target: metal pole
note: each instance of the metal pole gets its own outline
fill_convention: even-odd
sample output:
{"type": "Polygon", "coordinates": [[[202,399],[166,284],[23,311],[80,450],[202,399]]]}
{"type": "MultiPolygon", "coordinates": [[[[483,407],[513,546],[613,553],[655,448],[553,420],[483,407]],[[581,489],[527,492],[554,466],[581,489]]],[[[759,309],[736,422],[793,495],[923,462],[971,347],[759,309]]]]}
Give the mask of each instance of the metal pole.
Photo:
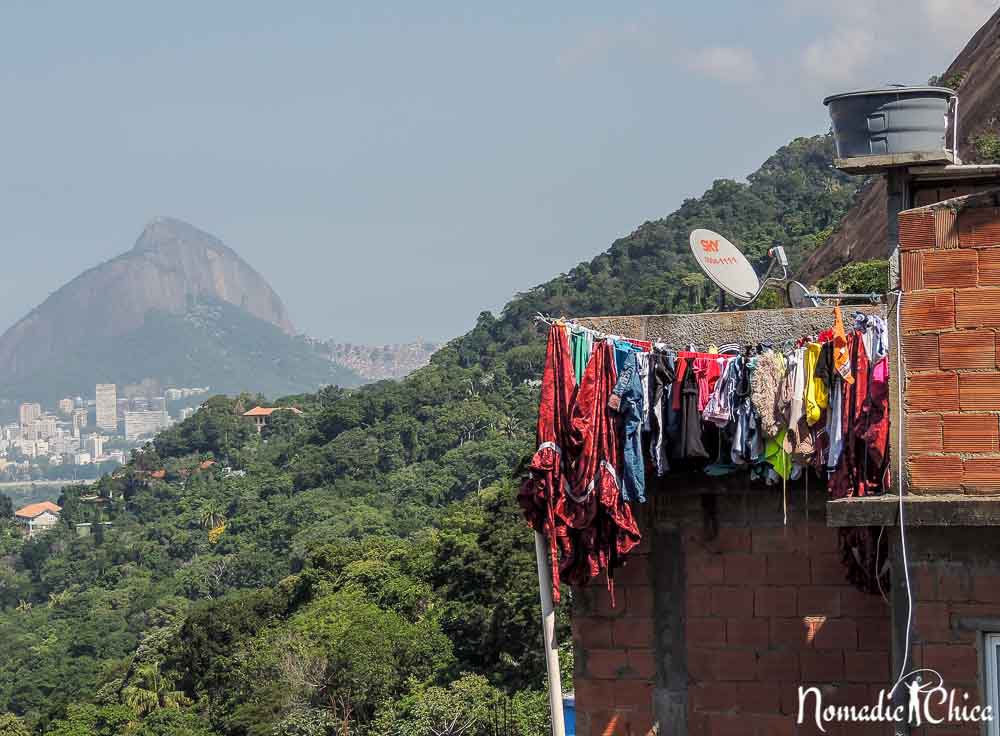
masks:
{"type": "Polygon", "coordinates": [[[565,736],[565,730],[558,648],[555,636],[555,614],[552,595],[552,582],[544,536],[535,531],[535,546],[542,616],[542,621],[545,655],[548,679],[552,732],[552,736],[565,736]]]}

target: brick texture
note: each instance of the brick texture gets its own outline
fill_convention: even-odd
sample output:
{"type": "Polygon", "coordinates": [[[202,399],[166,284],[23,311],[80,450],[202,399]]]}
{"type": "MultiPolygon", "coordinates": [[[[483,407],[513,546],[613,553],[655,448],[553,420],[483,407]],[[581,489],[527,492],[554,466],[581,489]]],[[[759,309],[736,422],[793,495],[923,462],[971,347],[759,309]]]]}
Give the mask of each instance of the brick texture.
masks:
{"type": "Polygon", "coordinates": [[[939,349],[939,336],[935,334],[915,334],[903,336],[902,341],[902,349],[904,361],[908,371],[936,370],[940,368],[939,349]]]}
{"type": "Polygon", "coordinates": [[[924,288],[922,264],[922,255],[918,252],[903,252],[900,256],[900,270],[901,284],[903,289],[909,291],[916,290],[924,288]]]}
{"type": "MultiPolygon", "coordinates": [[[[837,702],[874,703],[867,685],[890,666],[888,610],[880,598],[860,593],[846,581],[836,532],[820,520],[781,526],[723,526],[716,537],[695,526],[683,534],[685,564],[683,641],[688,683],[688,734],[794,734],[795,689],[801,684],[818,685],[837,702]]],[[[597,599],[608,596],[601,585],[587,587],[574,596],[573,634],[576,647],[576,681],[578,732],[582,736],[613,734],[645,734],[656,723],[655,690],[663,639],[658,635],[663,620],[654,610],[653,585],[623,584],[618,591],[619,608],[610,610],[597,605],[597,599]]],[[[650,555],[649,569],[663,562],[650,555]]]]}
{"type": "Polygon", "coordinates": [[[925,289],[977,287],[978,283],[978,254],[974,251],[966,250],[946,251],[930,252],[922,254],[922,282],[925,289]]]}
{"type": "Polygon", "coordinates": [[[987,248],[979,251],[979,286],[1000,286],[1000,248],[987,248]]]}
{"type": "Polygon", "coordinates": [[[984,457],[982,458],[966,458],[963,465],[963,486],[967,492],[976,492],[992,494],[1000,491],[1000,457],[984,457]]]}
{"type": "Polygon", "coordinates": [[[954,302],[955,306],[955,325],[960,328],[979,327],[1000,327],[1000,288],[980,288],[976,289],[966,289],[955,292],[954,302]]]}
{"type": "Polygon", "coordinates": [[[963,453],[994,452],[998,451],[998,435],[1000,435],[1000,426],[997,415],[989,414],[969,414],[967,415],[947,415],[943,417],[943,451],[948,452],[963,453]]]}
{"type": "Polygon", "coordinates": [[[949,457],[929,455],[920,455],[909,458],[907,464],[911,489],[916,492],[922,491],[955,492],[960,490],[963,477],[962,460],[958,457],[949,457]]]}
{"type": "MultiPolygon", "coordinates": [[[[948,208],[939,208],[934,211],[935,231],[935,243],[937,248],[957,248],[960,243],[956,213],[948,208]]],[[[948,198],[947,196],[941,199],[948,198]]]]}
{"type": "Polygon", "coordinates": [[[992,369],[996,367],[995,333],[991,330],[983,329],[974,329],[948,333],[944,333],[939,336],[939,364],[942,369],[992,369]]]}
{"type": "Polygon", "coordinates": [[[936,231],[933,213],[929,211],[911,211],[901,212],[898,217],[899,227],[899,243],[901,251],[925,249],[935,247],[936,239],[936,231]]]}
{"type": "Polygon", "coordinates": [[[1000,246],[1000,213],[997,208],[986,207],[969,209],[960,213],[958,217],[959,242],[962,247],[973,248],[992,246],[1000,246]]]}
{"type": "Polygon", "coordinates": [[[934,373],[925,373],[909,376],[904,398],[908,410],[917,411],[957,411],[960,406],[958,374],[954,373],[938,372],[934,373]]]}
{"type": "Polygon", "coordinates": [[[949,330],[955,327],[955,296],[953,291],[917,291],[907,293],[903,300],[901,315],[901,326],[904,334],[915,332],[943,330],[949,330]]]}
{"type": "Polygon", "coordinates": [[[1000,411],[1000,372],[993,372],[984,373],[962,373],[959,381],[960,407],[963,411],[1000,411]]]}
{"type": "Polygon", "coordinates": [[[906,430],[906,448],[909,453],[939,452],[943,449],[942,428],[942,419],[940,415],[934,414],[912,414],[907,417],[906,430]]]}

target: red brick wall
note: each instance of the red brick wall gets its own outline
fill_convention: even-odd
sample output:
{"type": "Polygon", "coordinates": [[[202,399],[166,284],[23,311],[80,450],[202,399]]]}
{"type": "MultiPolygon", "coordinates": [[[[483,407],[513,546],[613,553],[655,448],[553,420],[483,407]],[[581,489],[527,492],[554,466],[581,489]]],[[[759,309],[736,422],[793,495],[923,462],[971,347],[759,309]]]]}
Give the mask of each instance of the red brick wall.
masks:
{"type": "MultiPolygon", "coordinates": [[[[695,736],[773,736],[812,733],[795,725],[798,685],[822,686],[825,704],[872,704],[890,676],[889,606],[880,597],[862,594],[846,582],[835,530],[824,526],[820,512],[809,525],[801,517],[788,528],[781,527],[778,506],[769,502],[766,525],[722,525],[715,536],[694,519],[679,525],[683,560],[682,586],[675,590],[657,590],[659,610],[653,605],[657,566],[675,563],[656,547],[655,532],[645,523],[646,553],[633,557],[617,577],[618,608],[612,609],[605,588],[598,582],[574,593],[573,632],[576,648],[577,733],[581,736],[642,736],[660,718],[660,734],[686,733],[695,736]],[[686,661],[686,732],[665,721],[655,702],[665,667],[686,661]],[[680,605],[682,613],[681,651],[671,651],[671,638],[662,630],[668,617],[662,608],[680,605]]],[[[773,491],[757,489],[762,498],[777,500],[773,491]]]]}
{"type": "Polygon", "coordinates": [[[799,685],[822,686],[825,704],[871,704],[890,673],[889,607],[880,597],[863,594],[847,583],[837,544],[837,532],[822,524],[801,522],[788,528],[769,526],[722,527],[716,540],[707,540],[702,532],[685,531],[687,621],[686,632],[689,677],[688,733],[694,736],[765,736],[811,732],[795,726],[799,685]]]}
{"type": "Polygon", "coordinates": [[[648,531],[639,554],[630,555],[627,565],[615,572],[615,604],[613,608],[607,589],[598,580],[584,588],[574,590],[574,607],[572,629],[575,646],[575,674],[574,681],[577,709],[577,735],[582,736],[598,735],[645,736],[653,726],[653,689],[656,676],[653,590],[649,560],[649,536],[648,531]]]}
{"type": "MultiPolygon", "coordinates": [[[[1000,633],[1000,542],[992,528],[941,528],[908,530],[909,547],[918,558],[911,561],[911,587],[914,597],[914,620],[910,670],[924,667],[936,670],[943,677],[946,688],[969,692],[971,698],[964,703],[970,707],[981,701],[982,665],[977,643],[982,633],[1000,633]]],[[[946,733],[980,736],[979,724],[950,723],[946,733]]],[[[913,735],[936,734],[942,731],[914,729],[913,735]]]]}
{"type": "Polygon", "coordinates": [[[1000,326],[1000,208],[993,206],[990,197],[978,196],[900,213],[901,284],[904,293],[901,314],[902,347],[907,381],[904,399],[909,490],[914,492],[997,493],[1000,487],[1000,347],[995,330],[1000,326]]]}

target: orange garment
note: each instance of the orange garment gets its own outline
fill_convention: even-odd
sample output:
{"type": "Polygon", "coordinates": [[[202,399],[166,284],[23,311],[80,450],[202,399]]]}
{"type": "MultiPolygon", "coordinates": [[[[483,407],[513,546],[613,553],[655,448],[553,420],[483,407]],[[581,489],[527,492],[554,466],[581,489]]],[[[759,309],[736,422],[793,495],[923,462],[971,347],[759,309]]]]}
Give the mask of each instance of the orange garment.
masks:
{"type": "Polygon", "coordinates": [[[835,368],[846,384],[854,384],[854,378],[851,371],[850,360],[850,352],[841,314],[839,307],[835,307],[834,312],[833,341],[834,345],[833,358],[835,368]]]}

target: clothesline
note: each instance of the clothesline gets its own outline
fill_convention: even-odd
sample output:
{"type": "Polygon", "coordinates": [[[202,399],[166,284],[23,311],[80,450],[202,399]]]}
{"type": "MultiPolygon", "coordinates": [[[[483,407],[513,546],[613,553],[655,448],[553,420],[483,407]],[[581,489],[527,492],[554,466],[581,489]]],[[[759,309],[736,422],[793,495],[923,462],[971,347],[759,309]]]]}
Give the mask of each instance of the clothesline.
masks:
{"type": "Polygon", "coordinates": [[[529,521],[548,541],[555,599],[560,579],[579,585],[603,571],[613,596],[612,573],[641,537],[629,506],[646,501],[646,475],[660,478],[657,491],[668,494],[671,470],[698,468],[712,475],[726,475],[745,467],[753,477],[773,485],[812,471],[827,481],[833,497],[881,493],[888,485],[888,331],[883,318],[858,312],[846,328],[839,308],[833,309],[833,326],[818,335],[703,353],[692,349],[672,350],[663,344],[605,333],[570,320],[536,316],[549,327],[537,433],[538,449],[531,463],[531,474],[518,495],[529,521]]]}
{"type": "MultiPolygon", "coordinates": [[[[552,326],[562,324],[572,329],[586,332],[598,339],[627,340],[650,342],[659,351],[673,354],[677,357],[711,356],[715,357],[739,353],[742,349],[738,343],[727,343],[717,347],[715,352],[700,352],[696,350],[694,345],[690,344],[685,348],[678,349],[668,345],[662,341],[651,341],[647,338],[631,337],[603,332],[597,329],[581,324],[574,319],[562,317],[556,319],[536,311],[535,321],[552,326]]],[[[806,336],[784,338],[776,342],[764,342],[756,344],[758,348],[775,349],[784,352],[805,343],[817,341],[818,335],[804,335],[806,336]]],[[[848,315],[853,319],[869,316],[862,312],[856,311],[848,315]]]]}

